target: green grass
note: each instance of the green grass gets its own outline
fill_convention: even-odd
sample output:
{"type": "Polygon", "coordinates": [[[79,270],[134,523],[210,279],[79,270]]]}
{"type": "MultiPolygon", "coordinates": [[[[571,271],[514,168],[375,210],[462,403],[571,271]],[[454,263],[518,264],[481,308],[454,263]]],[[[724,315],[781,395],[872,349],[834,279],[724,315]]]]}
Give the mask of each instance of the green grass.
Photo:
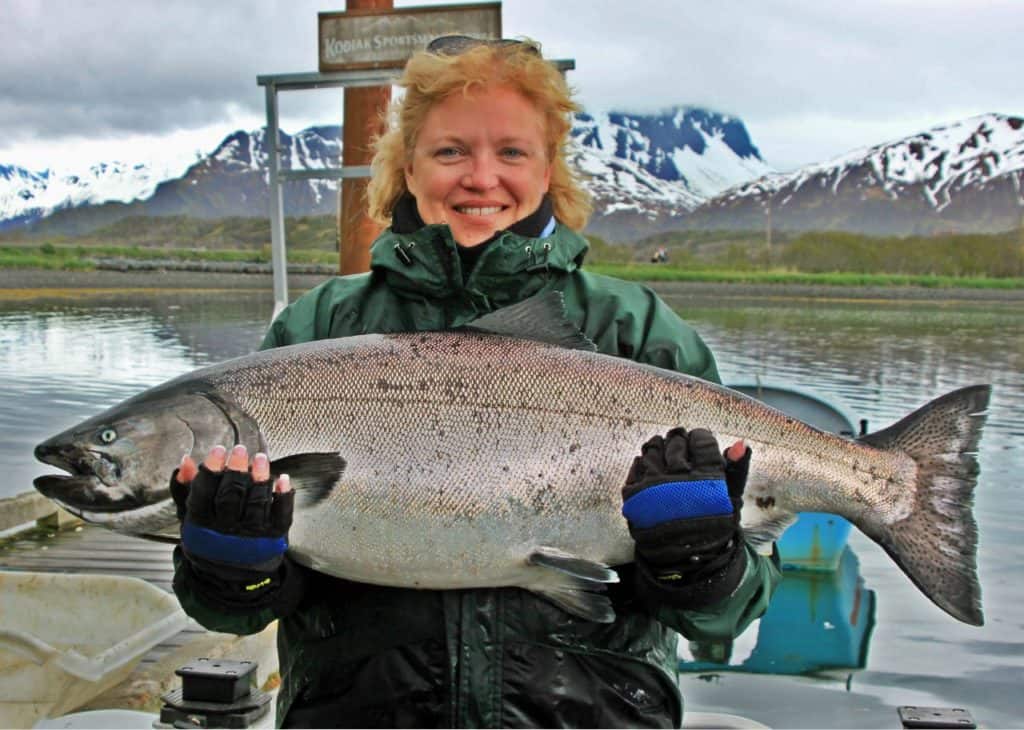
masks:
{"type": "Polygon", "coordinates": [[[935,288],[1024,289],[1024,278],[1018,277],[997,278],[983,277],[963,277],[931,275],[879,274],[846,273],[842,272],[812,273],[782,270],[755,271],[718,269],[692,270],[657,264],[616,264],[601,263],[587,266],[590,271],[628,280],[766,284],[794,284],[836,286],[911,286],[935,288]]]}
{"type": "MultiPolygon", "coordinates": [[[[590,235],[591,250],[587,258],[587,270],[632,280],[728,283],[1000,289],[1024,289],[1024,233],[1013,231],[990,235],[882,238],[836,233],[817,233],[796,235],[767,255],[760,244],[744,245],[740,233],[688,234],[693,240],[676,236],[665,241],[674,243],[668,264],[648,264],[645,244],[632,245],[608,242],[590,235]],[[710,243],[727,243],[726,247],[702,252],[696,247],[710,243]]],[[[95,268],[94,259],[160,260],[210,262],[270,263],[271,253],[264,220],[203,221],[169,218],[165,219],[127,219],[101,232],[78,238],[17,239],[0,246],[0,268],[23,268],[79,270],[95,268]],[[173,246],[174,240],[189,240],[190,246],[173,246]]],[[[288,261],[292,264],[338,264],[335,221],[331,216],[290,219],[288,261]]]]}
{"type": "MultiPolygon", "coordinates": [[[[218,262],[266,263],[271,261],[270,247],[266,246],[256,249],[226,249],[204,250],[189,248],[161,248],[134,246],[94,245],[85,246],[76,244],[47,242],[39,246],[0,246],[0,268],[27,268],[85,270],[96,268],[91,260],[109,258],[147,261],[160,260],[218,262]]],[[[288,253],[288,262],[295,264],[336,264],[339,256],[333,251],[298,249],[290,249],[288,253]]]]}

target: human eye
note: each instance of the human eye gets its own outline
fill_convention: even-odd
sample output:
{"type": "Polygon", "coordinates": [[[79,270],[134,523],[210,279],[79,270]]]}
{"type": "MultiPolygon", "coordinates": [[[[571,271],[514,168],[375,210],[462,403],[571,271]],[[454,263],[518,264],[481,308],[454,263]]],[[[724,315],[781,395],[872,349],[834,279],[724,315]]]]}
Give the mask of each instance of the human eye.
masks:
{"type": "Polygon", "coordinates": [[[443,160],[451,160],[459,158],[463,154],[463,150],[459,147],[454,145],[446,145],[440,147],[435,150],[434,155],[437,158],[443,160]]]}
{"type": "Polygon", "coordinates": [[[527,152],[521,148],[513,146],[503,147],[501,151],[502,156],[507,159],[516,160],[527,157],[527,152]]]}

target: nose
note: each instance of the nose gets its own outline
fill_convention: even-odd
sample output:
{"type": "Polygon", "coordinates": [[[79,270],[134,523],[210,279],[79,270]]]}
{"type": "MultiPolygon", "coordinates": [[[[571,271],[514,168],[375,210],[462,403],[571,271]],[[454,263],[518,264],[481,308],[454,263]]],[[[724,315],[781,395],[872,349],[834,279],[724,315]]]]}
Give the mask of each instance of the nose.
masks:
{"type": "Polygon", "coordinates": [[[473,190],[488,190],[498,186],[499,178],[495,156],[487,153],[480,153],[472,156],[470,160],[471,166],[462,179],[463,187],[473,190]]]}

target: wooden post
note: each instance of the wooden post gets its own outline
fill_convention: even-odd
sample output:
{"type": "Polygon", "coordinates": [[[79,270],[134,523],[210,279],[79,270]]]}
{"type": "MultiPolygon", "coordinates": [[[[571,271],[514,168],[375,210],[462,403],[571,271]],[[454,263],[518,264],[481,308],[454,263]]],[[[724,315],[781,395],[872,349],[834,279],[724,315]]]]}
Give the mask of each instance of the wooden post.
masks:
{"type": "MultiPolygon", "coordinates": [[[[369,271],[370,245],[382,229],[370,220],[367,214],[366,191],[369,178],[344,179],[341,184],[338,222],[339,230],[339,273],[345,274],[369,271]]],[[[373,157],[370,148],[371,138],[381,131],[381,111],[385,109],[391,98],[391,86],[344,88],[343,147],[342,162],[344,166],[368,165],[373,157]]],[[[393,10],[393,0],[347,0],[346,10],[393,10]]]]}

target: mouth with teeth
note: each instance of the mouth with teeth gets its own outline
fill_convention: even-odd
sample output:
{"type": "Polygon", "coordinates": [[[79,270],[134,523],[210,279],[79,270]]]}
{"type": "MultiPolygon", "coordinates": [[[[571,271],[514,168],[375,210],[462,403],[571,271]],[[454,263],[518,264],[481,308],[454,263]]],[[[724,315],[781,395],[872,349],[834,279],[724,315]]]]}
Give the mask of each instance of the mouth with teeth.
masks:
{"type": "Polygon", "coordinates": [[[497,214],[503,211],[506,207],[499,205],[480,206],[460,205],[454,206],[456,212],[464,215],[484,217],[497,214]]]}

